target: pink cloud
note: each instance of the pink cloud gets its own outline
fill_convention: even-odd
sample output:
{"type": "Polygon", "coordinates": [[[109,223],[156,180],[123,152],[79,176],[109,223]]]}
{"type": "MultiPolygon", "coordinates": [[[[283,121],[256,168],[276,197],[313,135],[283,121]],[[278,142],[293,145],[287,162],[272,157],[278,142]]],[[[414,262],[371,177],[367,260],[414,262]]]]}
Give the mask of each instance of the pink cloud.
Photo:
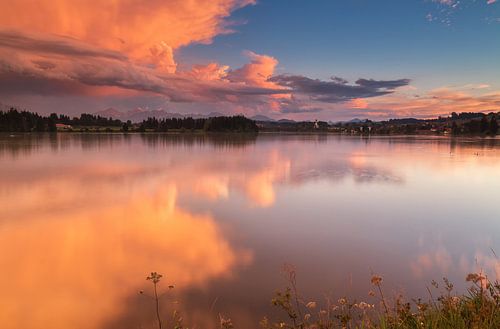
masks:
{"type": "Polygon", "coordinates": [[[197,79],[205,80],[210,81],[224,80],[227,76],[229,68],[229,66],[223,65],[213,62],[206,65],[194,65],[191,70],[185,73],[186,75],[191,76],[197,79]]]}
{"type": "Polygon", "coordinates": [[[265,55],[260,55],[250,51],[246,51],[245,54],[251,61],[250,63],[246,64],[241,68],[231,71],[228,76],[228,79],[234,82],[239,82],[255,86],[275,88],[276,85],[268,80],[273,74],[278,62],[277,58],[265,55]]]}
{"type": "Polygon", "coordinates": [[[210,43],[214,36],[232,32],[226,20],[234,10],[254,3],[256,0],[217,0],[209,1],[197,0],[187,1],[165,0],[153,0],[146,3],[130,0],[80,1],[64,0],[40,0],[35,2],[28,0],[19,0],[12,2],[0,1],[0,19],[3,28],[69,36],[99,47],[122,52],[133,58],[147,60],[152,57],[165,56],[167,63],[172,56],[169,48],[174,49],[193,43],[210,43]]]}
{"type": "Polygon", "coordinates": [[[134,61],[119,53],[93,46],[71,38],[52,35],[31,34],[9,31],[0,31],[0,81],[2,93],[17,92],[11,88],[18,86],[28,92],[53,93],[86,94],[98,87],[111,87],[152,93],[164,96],[171,101],[182,102],[196,102],[237,101],[241,98],[261,96],[287,92],[284,88],[272,89],[270,85],[255,83],[233,83],[224,79],[227,68],[212,64],[205,66],[195,66],[191,72],[176,72],[174,60],[164,63],[164,67],[153,68],[134,61]],[[23,40],[20,44],[12,40],[23,40]]]}
{"type": "Polygon", "coordinates": [[[426,118],[435,117],[439,115],[445,116],[453,112],[497,112],[500,108],[500,92],[496,91],[488,92],[480,92],[480,90],[488,89],[483,85],[479,85],[480,88],[472,85],[469,89],[445,87],[439,88],[417,95],[406,93],[396,93],[371,99],[367,108],[368,111],[373,111],[379,109],[384,110],[386,117],[413,117],[426,118]]]}

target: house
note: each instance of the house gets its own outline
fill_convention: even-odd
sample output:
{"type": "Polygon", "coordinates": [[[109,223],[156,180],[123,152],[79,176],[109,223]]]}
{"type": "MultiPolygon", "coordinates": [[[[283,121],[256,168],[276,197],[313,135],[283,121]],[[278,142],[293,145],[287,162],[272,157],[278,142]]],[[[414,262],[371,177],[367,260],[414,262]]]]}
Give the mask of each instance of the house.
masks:
{"type": "Polygon", "coordinates": [[[72,128],[72,126],[70,125],[60,123],[56,123],[56,126],[57,130],[71,130],[72,128]]]}

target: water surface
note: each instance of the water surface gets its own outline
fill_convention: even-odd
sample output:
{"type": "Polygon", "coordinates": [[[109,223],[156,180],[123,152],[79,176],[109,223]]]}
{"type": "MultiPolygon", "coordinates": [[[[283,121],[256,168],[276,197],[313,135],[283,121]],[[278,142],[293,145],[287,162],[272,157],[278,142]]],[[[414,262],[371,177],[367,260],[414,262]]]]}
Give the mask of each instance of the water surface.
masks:
{"type": "Polygon", "coordinates": [[[368,301],[369,279],[372,272],[382,274],[388,294],[403,292],[410,296],[423,295],[430,280],[448,276],[461,290],[465,273],[482,269],[494,277],[500,275],[500,266],[491,249],[500,251],[499,191],[500,187],[500,139],[454,139],[439,137],[387,137],[369,138],[316,135],[269,135],[249,136],[61,134],[56,135],[0,135],[0,328],[81,329],[154,328],[154,317],[150,283],[144,279],[151,270],[162,273],[161,291],[166,293],[161,300],[165,314],[175,308],[182,312],[187,323],[202,328],[213,328],[219,312],[231,317],[238,328],[255,328],[263,315],[273,313],[269,301],[276,289],[285,286],[282,269],[284,263],[293,264],[304,299],[317,300],[327,293],[335,298],[347,295],[368,301]]]}

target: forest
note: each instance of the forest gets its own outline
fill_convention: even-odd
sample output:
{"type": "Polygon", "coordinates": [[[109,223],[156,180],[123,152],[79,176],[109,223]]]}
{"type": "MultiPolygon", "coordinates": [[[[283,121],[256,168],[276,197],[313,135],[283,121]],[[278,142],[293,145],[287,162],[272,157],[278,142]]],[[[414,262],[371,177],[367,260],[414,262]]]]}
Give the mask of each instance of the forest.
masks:
{"type": "Polygon", "coordinates": [[[61,130],[68,131],[103,131],[114,132],[118,131],[127,132],[157,132],[180,131],[189,131],[200,130],[208,132],[257,132],[258,128],[255,122],[241,115],[224,117],[199,118],[195,119],[190,117],[184,118],[171,118],[165,119],[149,118],[139,123],[132,123],[131,121],[123,122],[117,119],[107,118],[96,115],[82,113],[79,117],[70,118],[68,115],[51,113],[49,116],[43,116],[37,113],[26,111],[20,111],[14,108],[12,108],[7,111],[0,111],[0,132],[56,132],[61,130]]]}

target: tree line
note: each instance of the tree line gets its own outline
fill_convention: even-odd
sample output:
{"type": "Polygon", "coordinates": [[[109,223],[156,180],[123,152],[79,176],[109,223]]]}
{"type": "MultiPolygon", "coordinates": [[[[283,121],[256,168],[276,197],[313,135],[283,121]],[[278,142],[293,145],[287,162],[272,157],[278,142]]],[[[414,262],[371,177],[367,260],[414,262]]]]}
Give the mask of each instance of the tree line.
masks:
{"type": "Polygon", "coordinates": [[[70,130],[78,128],[86,130],[89,127],[104,127],[109,130],[113,127],[125,132],[133,131],[142,132],[150,131],[159,132],[166,132],[170,130],[202,130],[210,132],[257,132],[258,128],[255,122],[241,115],[227,117],[195,118],[169,118],[163,119],[149,118],[139,123],[132,123],[130,120],[126,122],[116,119],[101,117],[102,116],[83,113],[78,117],[71,118],[67,115],[53,113],[48,116],[44,116],[28,111],[20,111],[11,107],[8,111],[0,111],[0,132],[56,132],[59,124],[67,125],[66,129],[70,130]]]}
{"type": "Polygon", "coordinates": [[[486,116],[484,116],[479,120],[470,120],[465,122],[461,124],[457,124],[457,121],[453,121],[451,128],[452,134],[456,135],[465,134],[475,134],[490,135],[494,136],[498,134],[499,128],[498,122],[496,117],[497,116],[493,115],[489,118],[486,116]]]}
{"type": "MultiPolygon", "coordinates": [[[[255,122],[241,115],[235,116],[223,116],[207,118],[197,118],[195,119],[191,117],[183,118],[164,118],[166,119],[149,118],[141,122],[138,126],[138,131],[145,131],[166,132],[170,130],[202,130],[210,132],[257,132],[258,128],[255,122]]],[[[131,123],[129,121],[123,125],[125,131],[131,123]]]]}
{"type": "Polygon", "coordinates": [[[71,118],[68,116],[63,114],[59,115],[53,113],[48,116],[44,116],[28,111],[20,111],[14,108],[12,108],[7,111],[0,111],[0,131],[5,132],[57,132],[57,124],[62,124],[74,126],[121,127],[122,121],[109,118],[105,118],[97,115],[86,114],[82,114],[78,117],[71,118]]]}
{"type": "Polygon", "coordinates": [[[496,136],[499,132],[499,125],[500,113],[493,112],[488,114],[475,112],[465,112],[457,114],[454,111],[450,116],[431,119],[418,119],[414,118],[392,119],[385,121],[376,122],[368,120],[356,123],[341,123],[333,125],[333,130],[343,132],[354,132],[362,134],[373,134],[386,135],[401,134],[405,135],[422,134],[440,134],[465,135],[496,136]]]}

